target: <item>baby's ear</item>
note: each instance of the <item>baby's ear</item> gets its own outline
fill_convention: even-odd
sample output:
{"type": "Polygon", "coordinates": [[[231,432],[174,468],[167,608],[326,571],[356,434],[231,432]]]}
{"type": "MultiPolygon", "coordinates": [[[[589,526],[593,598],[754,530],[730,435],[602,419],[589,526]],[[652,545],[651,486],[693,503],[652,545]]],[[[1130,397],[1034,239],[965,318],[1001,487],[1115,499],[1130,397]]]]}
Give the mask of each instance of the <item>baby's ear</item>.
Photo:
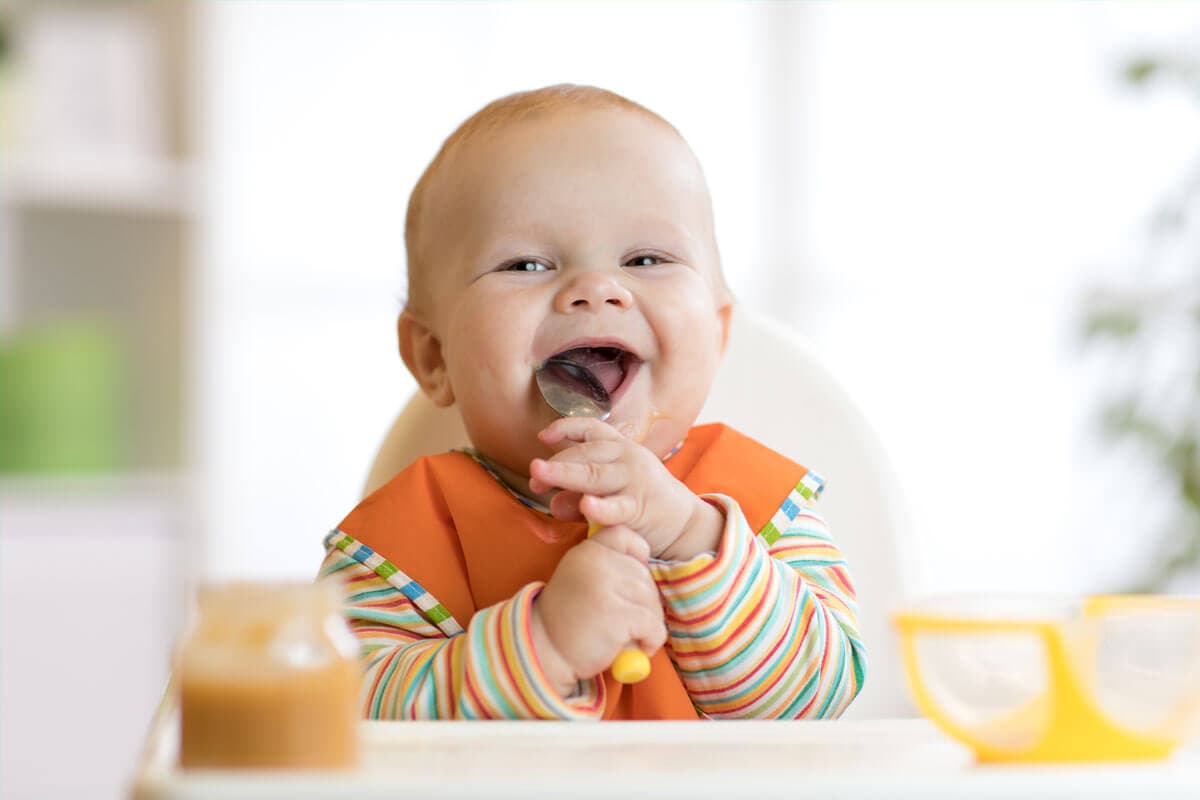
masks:
{"type": "Polygon", "coordinates": [[[727,348],[734,304],[733,300],[730,298],[717,308],[718,319],[720,326],[720,339],[721,355],[723,356],[727,348]]]}
{"type": "Polygon", "coordinates": [[[436,406],[445,407],[454,404],[454,396],[442,353],[441,343],[428,325],[406,310],[400,314],[397,325],[400,353],[405,364],[423,391],[436,406]]]}

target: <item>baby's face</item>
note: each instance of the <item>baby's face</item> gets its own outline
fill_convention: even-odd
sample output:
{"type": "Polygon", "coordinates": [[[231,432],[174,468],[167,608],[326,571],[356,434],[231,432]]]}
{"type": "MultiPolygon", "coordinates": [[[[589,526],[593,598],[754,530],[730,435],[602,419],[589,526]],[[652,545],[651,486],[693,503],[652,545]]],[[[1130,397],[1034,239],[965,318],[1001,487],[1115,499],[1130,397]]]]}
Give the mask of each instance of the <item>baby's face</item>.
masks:
{"type": "Polygon", "coordinates": [[[584,345],[618,347],[624,355],[603,374],[614,404],[608,422],[662,456],[685,435],[704,403],[720,359],[728,310],[719,276],[708,195],[701,172],[687,146],[669,129],[640,115],[623,110],[569,111],[510,125],[468,142],[428,189],[419,246],[430,298],[429,309],[416,311],[440,342],[446,378],[474,446],[511,471],[527,476],[530,459],[549,455],[535,434],[558,417],[540,395],[534,373],[549,357],[584,345]]]}

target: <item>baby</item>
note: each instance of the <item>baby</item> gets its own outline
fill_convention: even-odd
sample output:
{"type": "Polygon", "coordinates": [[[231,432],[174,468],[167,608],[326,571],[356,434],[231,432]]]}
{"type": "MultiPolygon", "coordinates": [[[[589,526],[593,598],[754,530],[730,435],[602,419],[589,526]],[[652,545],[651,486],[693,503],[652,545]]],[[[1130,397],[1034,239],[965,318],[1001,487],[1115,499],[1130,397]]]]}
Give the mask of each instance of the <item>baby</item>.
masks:
{"type": "Polygon", "coordinates": [[[473,448],[420,459],[366,499],[327,538],[323,573],[347,583],[349,623],[362,644],[364,715],[371,718],[532,718],[571,719],[821,718],[838,716],[860,690],[865,672],[853,590],[844,561],[812,506],[823,485],[817,475],[722,425],[692,426],[710,390],[728,334],[733,300],[722,276],[706,182],[691,148],[668,122],[636,103],[602,89],[562,85],[500,98],[473,115],[448,138],[411,193],[406,226],[409,298],[398,324],[401,355],[423,391],[436,405],[457,407],[473,448]],[[556,354],[580,364],[612,399],[608,419],[558,416],[539,393],[535,371],[556,354]],[[631,686],[617,682],[607,667],[631,643],[652,656],[649,678],[631,686]]]}

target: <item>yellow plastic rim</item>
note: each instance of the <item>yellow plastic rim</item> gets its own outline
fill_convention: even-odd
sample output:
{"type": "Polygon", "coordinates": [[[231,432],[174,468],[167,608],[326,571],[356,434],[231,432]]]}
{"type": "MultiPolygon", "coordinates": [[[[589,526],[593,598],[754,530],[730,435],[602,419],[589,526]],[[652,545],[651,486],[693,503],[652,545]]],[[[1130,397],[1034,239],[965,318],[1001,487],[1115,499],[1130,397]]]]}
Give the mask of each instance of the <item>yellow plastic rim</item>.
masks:
{"type": "MultiPolygon", "coordinates": [[[[923,713],[951,735],[970,745],[981,760],[1034,762],[1114,760],[1164,758],[1179,740],[1168,730],[1146,731],[1131,730],[1115,722],[1096,705],[1086,677],[1068,654],[1061,621],[1048,619],[986,619],[946,616],[925,612],[902,612],[892,618],[900,635],[906,669],[916,703],[923,713]],[[1037,635],[1043,644],[1049,685],[1047,691],[1006,720],[1017,724],[1033,713],[1045,717],[1045,726],[1035,741],[1011,748],[997,747],[978,736],[978,727],[963,725],[950,718],[934,698],[921,673],[916,652],[916,638],[922,634],[958,634],[973,635],[1006,632],[1028,632],[1037,635]]],[[[1141,610],[1200,610],[1200,598],[1139,595],[1111,595],[1086,597],[1081,611],[1088,619],[1114,612],[1141,610]]]]}

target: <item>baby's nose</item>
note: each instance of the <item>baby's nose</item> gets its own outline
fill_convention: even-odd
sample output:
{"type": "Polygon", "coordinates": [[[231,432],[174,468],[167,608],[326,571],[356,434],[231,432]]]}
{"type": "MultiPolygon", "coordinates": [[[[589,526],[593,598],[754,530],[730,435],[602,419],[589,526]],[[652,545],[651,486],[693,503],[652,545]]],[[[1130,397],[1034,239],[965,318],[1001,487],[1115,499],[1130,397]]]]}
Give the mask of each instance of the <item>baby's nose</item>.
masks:
{"type": "Polygon", "coordinates": [[[624,309],[631,307],[633,302],[632,293],[620,283],[616,275],[599,270],[584,270],[577,274],[561,289],[556,298],[556,309],[562,313],[584,310],[597,311],[609,305],[624,309]]]}

